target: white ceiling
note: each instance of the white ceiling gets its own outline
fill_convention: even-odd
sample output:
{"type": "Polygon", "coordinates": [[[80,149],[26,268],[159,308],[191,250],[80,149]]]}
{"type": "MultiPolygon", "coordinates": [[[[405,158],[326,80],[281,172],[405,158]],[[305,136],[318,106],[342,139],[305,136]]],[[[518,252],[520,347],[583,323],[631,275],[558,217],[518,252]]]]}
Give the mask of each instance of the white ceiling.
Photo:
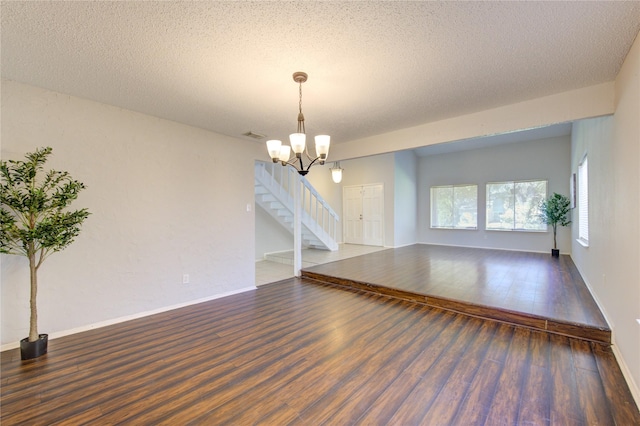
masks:
{"type": "Polygon", "coordinates": [[[394,2],[237,2],[116,2],[59,2],[3,1],[1,5],[1,77],[93,100],[241,138],[247,130],[284,140],[296,128],[298,89],[291,76],[294,71],[306,71],[310,78],[303,86],[303,106],[308,134],[330,133],[334,144],[614,80],[640,28],[640,2],[394,2]]]}

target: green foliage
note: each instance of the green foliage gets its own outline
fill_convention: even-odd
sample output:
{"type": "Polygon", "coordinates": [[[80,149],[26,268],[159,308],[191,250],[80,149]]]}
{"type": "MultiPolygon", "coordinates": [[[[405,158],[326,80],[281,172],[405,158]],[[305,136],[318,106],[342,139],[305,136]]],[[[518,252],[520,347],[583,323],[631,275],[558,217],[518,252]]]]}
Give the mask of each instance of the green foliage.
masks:
{"type": "Polygon", "coordinates": [[[64,172],[51,170],[39,179],[43,171],[43,167],[52,151],[51,147],[39,149],[32,153],[26,154],[26,161],[1,161],[0,166],[0,176],[2,180],[0,188],[0,253],[29,256],[33,254],[39,254],[37,266],[50,254],[64,249],[71,244],[79,233],[81,224],[90,214],[86,208],[74,211],[63,210],[77,197],[79,192],[85,188],[84,184],[72,179],[68,172],[64,172]]]}
{"type": "Polygon", "coordinates": [[[37,291],[37,272],[43,261],[51,254],[62,250],[69,246],[79,234],[81,225],[90,214],[86,208],[73,211],[65,211],[66,207],[77,198],[79,192],[85,188],[84,184],[75,180],[66,172],[52,170],[43,175],[43,166],[52,152],[52,148],[46,147],[27,154],[26,161],[16,161],[12,160],[0,162],[0,253],[26,256],[29,260],[30,274],[30,316],[29,343],[38,340],[36,299],[37,291]]]}
{"type": "Polygon", "coordinates": [[[570,214],[570,199],[562,194],[555,193],[547,200],[543,201],[540,205],[540,211],[539,218],[545,223],[552,226],[554,235],[554,249],[557,248],[556,237],[558,225],[563,226],[568,226],[571,222],[569,212],[570,214]]]}
{"type": "Polygon", "coordinates": [[[540,217],[543,222],[549,225],[555,225],[559,224],[562,226],[567,226],[572,222],[569,218],[570,208],[570,201],[568,197],[557,193],[555,193],[547,200],[543,201],[540,205],[540,217]]]}

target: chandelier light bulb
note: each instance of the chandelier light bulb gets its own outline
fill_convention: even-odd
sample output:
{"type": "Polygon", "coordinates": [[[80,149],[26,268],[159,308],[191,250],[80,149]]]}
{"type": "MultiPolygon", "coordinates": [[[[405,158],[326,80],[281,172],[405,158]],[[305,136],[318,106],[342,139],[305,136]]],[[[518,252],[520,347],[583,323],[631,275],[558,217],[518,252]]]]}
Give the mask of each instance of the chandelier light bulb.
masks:
{"type": "Polygon", "coordinates": [[[316,135],[315,137],[316,155],[320,158],[320,162],[322,165],[325,161],[328,155],[330,143],[330,135],[316,135]]]}
{"type": "Polygon", "coordinates": [[[291,147],[286,145],[284,145],[280,147],[279,157],[278,155],[279,160],[283,163],[281,164],[285,165],[289,161],[291,154],[291,147]]]}
{"type": "Polygon", "coordinates": [[[303,152],[304,152],[306,144],[306,135],[303,133],[292,133],[290,137],[291,148],[296,155],[296,157],[300,157],[303,152]]]}
{"type": "Polygon", "coordinates": [[[335,162],[333,166],[330,170],[331,171],[332,179],[334,183],[340,183],[342,180],[343,169],[341,168],[340,167],[339,162],[335,162]]]}
{"type": "Polygon", "coordinates": [[[277,162],[280,157],[281,144],[282,144],[280,140],[268,140],[266,143],[268,152],[273,162],[277,162]]]}

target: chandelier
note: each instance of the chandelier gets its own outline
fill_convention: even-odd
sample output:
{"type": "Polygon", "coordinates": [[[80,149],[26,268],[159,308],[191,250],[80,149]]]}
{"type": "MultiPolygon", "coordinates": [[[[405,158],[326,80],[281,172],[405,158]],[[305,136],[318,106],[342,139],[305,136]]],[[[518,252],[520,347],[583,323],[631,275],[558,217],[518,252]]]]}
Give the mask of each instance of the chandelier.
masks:
{"type": "Polygon", "coordinates": [[[306,144],[306,138],[304,118],[302,111],[302,83],[307,81],[308,75],[303,72],[295,72],[292,79],[299,84],[299,112],[297,122],[297,132],[290,135],[290,146],[282,144],[281,140],[269,140],[266,142],[269,155],[274,163],[280,162],[284,166],[288,165],[297,170],[300,175],[305,176],[308,172],[311,166],[317,162],[323,166],[327,158],[330,144],[330,135],[319,135],[315,136],[316,159],[309,156],[306,144]],[[303,153],[309,163],[306,168],[304,166],[303,153]],[[292,149],[296,157],[290,158],[292,149]]]}

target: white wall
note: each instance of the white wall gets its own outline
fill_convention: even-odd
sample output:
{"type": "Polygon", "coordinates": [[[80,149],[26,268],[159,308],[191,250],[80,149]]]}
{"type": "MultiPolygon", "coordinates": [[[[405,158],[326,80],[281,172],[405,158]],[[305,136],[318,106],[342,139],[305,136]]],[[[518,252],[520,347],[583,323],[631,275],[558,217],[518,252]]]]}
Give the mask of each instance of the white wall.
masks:
{"type": "Polygon", "coordinates": [[[281,225],[270,215],[266,212],[257,204],[255,204],[255,257],[256,261],[263,260],[265,254],[292,250],[294,245],[293,234],[288,231],[281,225]]]}
{"type": "MultiPolygon", "coordinates": [[[[91,213],[75,243],[45,261],[39,273],[39,331],[58,335],[97,324],[254,287],[254,209],[253,187],[254,160],[261,153],[259,145],[121,109],[9,81],[2,81],[2,159],[19,159],[38,147],[51,146],[54,152],[47,167],[68,171],[87,186],[72,207],[88,207],[91,213]],[[182,284],[182,274],[190,274],[190,284],[182,284]]],[[[2,255],[1,278],[1,343],[14,344],[28,333],[28,266],[24,257],[2,255]]]]}
{"type": "MultiPolygon", "coordinates": [[[[362,185],[379,184],[383,184],[384,190],[384,246],[389,247],[394,247],[394,176],[395,162],[393,154],[385,154],[375,156],[355,159],[341,162],[341,167],[344,169],[341,187],[362,185]]],[[[339,210],[335,210],[342,216],[342,192],[341,190],[339,210]]]]}
{"type": "MultiPolygon", "coordinates": [[[[385,154],[342,161],[340,164],[343,169],[343,181],[339,184],[335,184],[331,179],[329,169],[334,163],[329,163],[323,167],[313,167],[307,177],[309,181],[330,204],[341,217],[343,213],[342,206],[343,187],[348,186],[379,184],[384,184],[384,246],[389,247],[396,247],[416,243],[417,187],[416,188],[417,172],[417,159],[412,150],[390,154],[385,154]]],[[[342,240],[342,222],[339,235],[342,240]]]]}
{"type": "Polygon", "coordinates": [[[584,247],[577,242],[577,216],[573,232],[573,247],[572,258],[594,295],[613,330],[614,350],[637,400],[640,404],[640,324],[636,321],[640,316],[640,96],[640,39],[636,39],[616,80],[616,110],[613,117],[585,120],[574,124],[572,143],[572,171],[576,171],[585,154],[588,156],[589,180],[589,247],[584,247]]]}
{"type": "Polygon", "coordinates": [[[417,158],[413,151],[403,151],[394,154],[395,163],[394,184],[394,246],[398,247],[413,244],[417,242],[417,199],[418,195],[417,191],[417,158]]]}
{"type": "MultiPolygon", "coordinates": [[[[422,157],[419,162],[418,175],[418,209],[419,241],[423,243],[544,252],[549,252],[553,245],[553,232],[519,232],[489,231],[485,230],[486,216],[486,183],[516,180],[548,180],[548,193],[557,192],[568,196],[571,159],[571,147],[570,136],[508,144],[460,152],[422,157]],[[478,230],[469,230],[430,229],[430,187],[450,184],[478,184],[478,230]]],[[[570,228],[558,227],[558,247],[563,254],[571,251],[570,228]]]]}

